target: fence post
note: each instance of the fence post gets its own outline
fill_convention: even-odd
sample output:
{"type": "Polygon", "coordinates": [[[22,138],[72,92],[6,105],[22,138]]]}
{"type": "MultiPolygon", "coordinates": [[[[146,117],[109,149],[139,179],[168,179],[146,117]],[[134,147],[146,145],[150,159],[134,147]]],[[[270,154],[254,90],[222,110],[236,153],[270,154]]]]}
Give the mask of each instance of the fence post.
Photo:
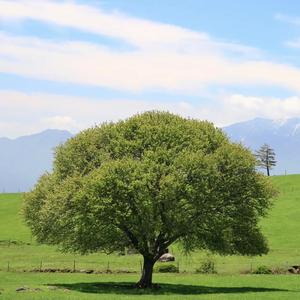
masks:
{"type": "Polygon", "coordinates": [[[75,272],[76,268],[76,263],[74,259],[73,264],[73,272],[75,272]]]}
{"type": "Polygon", "coordinates": [[[41,273],[42,267],[42,259],[40,262],[39,270],[41,273]]]}
{"type": "Polygon", "coordinates": [[[11,271],[10,270],[10,262],[8,260],[7,268],[7,272],[11,271]]]}

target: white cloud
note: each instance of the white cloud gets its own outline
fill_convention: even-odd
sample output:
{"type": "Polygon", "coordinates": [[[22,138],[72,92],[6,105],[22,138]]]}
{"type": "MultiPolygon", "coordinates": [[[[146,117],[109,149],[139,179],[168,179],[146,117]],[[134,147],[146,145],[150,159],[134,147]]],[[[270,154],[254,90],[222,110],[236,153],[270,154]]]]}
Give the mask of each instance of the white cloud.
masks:
{"type": "Polygon", "coordinates": [[[18,38],[9,36],[2,33],[0,37],[0,72],[12,73],[33,78],[100,86],[118,89],[137,91],[145,89],[158,88],[173,91],[182,91],[195,92],[211,84],[229,84],[274,85],[300,92],[300,69],[291,66],[264,61],[253,61],[249,60],[238,62],[213,53],[190,54],[190,53],[138,51],[122,53],[117,53],[98,45],[81,42],[64,42],[60,43],[30,38],[18,38]]]}
{"type": "Polygon", "coordinates": [[[223,47],[227,49],[242,52],[252,52],[257,50],[252,48],[237,44],[212,41],[206,33],[196,32],[179,26],[130,17],[119,12],[109,12],[101,10],[100,8],[76,3],[76,1],[72,1],[28,0],[0,0],[0,18],[4,20],[22,20],[31,19],[46,22],[60,26],[71,27],[80,30],[123,40],[139,48],[143,48],[162,47],[166,46],[183,50],[182,46],[188,46],[189,50],[193,49],[199,51],[199,43],[201,49],[204,47],[211,50],[213,46],[223,47]]]}
{"type": "Polygon", "coordinates": [[[75,132],[102,122],[109,121],[115,121],[126,118],[134,114],[150,110],[163,110],[181,114],[187,116],[193,111],[193,106],[185,102],[178,101],[173,103],[151,102],[140,100],[121,99],[107,100],[94,99],[42,93],[24,93],[12,91],[0,91],[0,121],[0,137],[3,136],[15,137],[21,135],[37,132],[49,128],[53,128],[66,129],[75,132]],[[6,119],[7,115],[10,118],[6,119]]]}
{"type": "Polygon", "coordinates": [[[61,42],[25,37],[13,37],[3,33],[0,34],[0,71],[33,78],[80,84],[102,86],[110,88],[134,91],[156,88],[171,91],[181,91],[194,93],[212,84],[224,85],[228,84],[255,85],[273,85],[287,88],[293,91],[300,92],[300,69],[292,66],[257,59],[258,51],[249,47],[232,43],[224,43],[211,38],[207,34],[190,30],[177,26],[139,19],[126,16],[119,13],[108,13],[90,6],[77,4],[73,1],[63,2],[26,0],[14,1],[0,0],[0,18],[11,20],[33,19],[61,26],[68,26],[102,35],[120,39],[135,46],[135,48],[121,51],[99,44],[84,42],[61,42]]]}
{"type": "Polygon", "coordinates": [[[277,120],[291,118],[300,116],[300,97],[297,96],[285,98],[259,97],[246,96],[239,94],[231,95],[226,97],[222,100],[225,107],[228,107],[227,116],[236,122],[257,117],[261,117],[266,118],[273,119],[277,120]],[[238,118],[234,118],[235,115],[238,118]]]}
{"type": "Polygon", "coordinates": [[[150,102],[142,100],[119,99],[111,100],[89,99],[81,97],[75,97],[51,94],[25,93],[10,91],[0,91],[0,136],[7,136],[11,137],[38,132],[45,129],[52,128],[67,129],[73,132],[77,132],[85,128],[107,121],[115,121],[129,117],[134,114],[150,110],[160,110],[169,111],[187,117],[210,120],[220,127],[236,122],[248,120],[257,117],[263,117],[273,119],[284,119],[292,117],[296,117],[300,115],[300,97],[292,97],[284,99],[275,98],[253,97],[238,94],[223,96],[219,98],[216,105],[204,106],[200,103],[190,103],[187,101],[161,102],[150,102]],[[10,119],[5,119],[8,114],[10,119]]]}
{"type": "Polygon", "coordinates": [[[275,19],[280,21],[294,25],[300,25],[300,18],[298,17],[294,17],[284,14],[279,13],[274,15],[275,19]]]}
{"type": "Polygon", "coordinates": [[[42,120],[46,127],[51,129],[52,128],[66,130],[74,131],[78,130],[78,126],[76,122],[73,118],[69,116],[65,116],[57,115],[55,116],[47,117],[43,119],[42,120]]]}

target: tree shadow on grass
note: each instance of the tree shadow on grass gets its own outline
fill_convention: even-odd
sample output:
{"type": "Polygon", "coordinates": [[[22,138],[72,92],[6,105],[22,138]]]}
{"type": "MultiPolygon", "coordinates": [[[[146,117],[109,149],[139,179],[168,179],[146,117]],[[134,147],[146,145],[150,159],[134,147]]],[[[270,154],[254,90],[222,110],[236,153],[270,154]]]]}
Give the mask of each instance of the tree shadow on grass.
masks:
{"type": "Polygon", "coordinates": [[[135,288],[133,283],[123,282],[103,282],[99,283],[95,282],[88,283],[83,281],[82,283],[54,284],[58,288],[67,289],[87,293],[110,294],[127,294],[131,295],[148,294],[152,294],[161,295],[166,294],[189,295],[212,294],[223,294],[250,293],[257,292],[255,293],[266,292],[290,292],[289,290],[283,289],[268,288],[254,287],[217,287],[194,285],[172,284],[168,284],[166,283],[160,284],[160,287],[155,289],[145,290],[135,288]]]}

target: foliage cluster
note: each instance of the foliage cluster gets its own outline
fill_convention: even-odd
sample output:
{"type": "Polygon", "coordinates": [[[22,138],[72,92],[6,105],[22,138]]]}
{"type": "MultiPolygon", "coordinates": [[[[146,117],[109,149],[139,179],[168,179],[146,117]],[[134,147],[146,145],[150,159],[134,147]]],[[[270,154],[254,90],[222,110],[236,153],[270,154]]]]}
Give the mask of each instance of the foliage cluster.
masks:
{"type": "Polygon", "coordinates": [[[251,273],[256,274],[272,274],[272,270],[268,267],[264,265],[260,265],[262,266],[259,266],[251,273]]]}
{"type": "Polygon", "coordinates": [[[216,268],[215,267],[215,263],[213,259],[209,258],[208,258],[202,262],[199,268],[196,269],[196,273],[203,274],[216,274],[217,272],[216,268]]]}

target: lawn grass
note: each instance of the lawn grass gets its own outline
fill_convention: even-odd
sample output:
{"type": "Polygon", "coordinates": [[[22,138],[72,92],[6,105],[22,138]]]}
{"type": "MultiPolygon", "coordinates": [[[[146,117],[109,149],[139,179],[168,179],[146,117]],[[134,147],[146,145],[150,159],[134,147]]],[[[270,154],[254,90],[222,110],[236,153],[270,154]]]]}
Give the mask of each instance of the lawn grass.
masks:
{"type": "Polygon", "coordinates": [[[134,289],[132,286],[137,279],[137,275],[96,275],[74,274],[44,274],[30,273],[25,275],[21,273],[0,273],[0,279],[1,299],[115,299],[206,299],[300,299],[299,277],[291,275],[222,275],[170,274],[156,274],[154,280],[160,284],[160,289],[148,291],[134,289]],[[32,290],[21,292],[16,292],[16,289],[24,286],[32,290]],[[33,291],[37,288],[41,290],[33,291]]]}

